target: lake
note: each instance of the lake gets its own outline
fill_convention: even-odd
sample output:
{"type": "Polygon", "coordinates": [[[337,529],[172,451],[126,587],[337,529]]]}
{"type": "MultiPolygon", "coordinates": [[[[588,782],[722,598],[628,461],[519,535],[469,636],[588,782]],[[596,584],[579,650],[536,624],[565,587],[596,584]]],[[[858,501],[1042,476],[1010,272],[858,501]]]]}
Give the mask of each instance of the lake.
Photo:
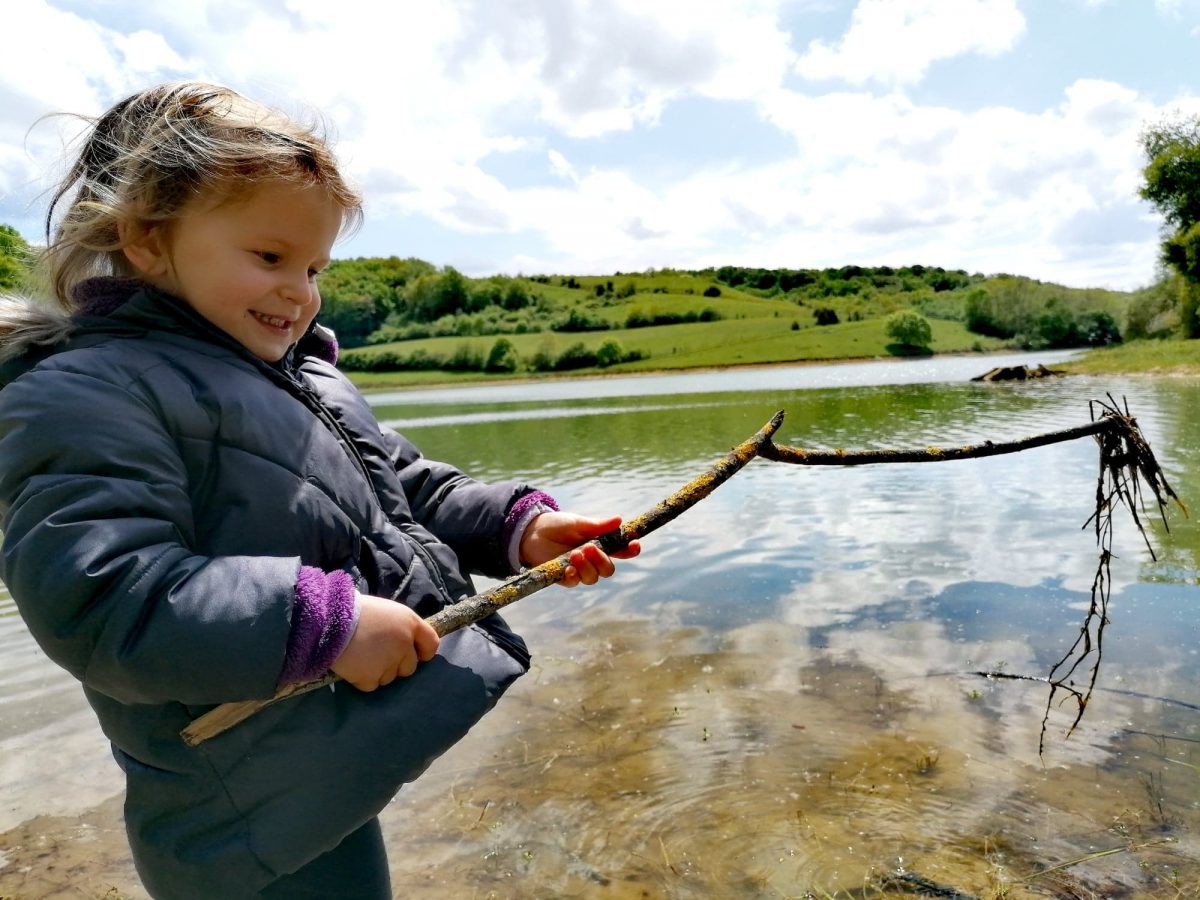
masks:
{"type": "MultiPolygon", "coordinates": [[[[1096,503],[1097,445],[1089,438],[1006,456],[938,464],[809,469],[757,460],[684,515],[645,539],[643,553],[597,587],[540,591],[505,612],[535,651],[534,667],[481,726],[398,797],[383,816],[398,897],[861,897],[889,877],[893,889],[982,897],[1195,897],[1200,874],[1200,526],[1173,509],[1167,524],[1144,514],[1156,560],[1121,509],[1113,540],[1111,600],[1097,688],[1079,726],[1067,737],[1073,707],[1051,709],[1042,755],[1038,750],[1048,688],[1042,681],[980,678],[976,670],[1042,678],[1078,636],[1098,563],[1095,533],[1083,527],[1096,503]]],[[[1054,362],[1061,357],[1025,354],[577,380],[395,392],[373,397],[380,419],[403,430],[431,457],[449,460],[483,479],[521,478],[552,492],[567,510],[632,517],[650,508],[785,409],[778,442],[809,448],[913,448],[1007,440],[1086,423],[1091,399],[1127,401],[1176,490],[1196,514],[1200,462],[1200,378],[1081,377],[985,385],[967,380],[996,364],[1054,362]]],[[[5,593],[0,597],[0,897],[141,897],[120,833],[119,774],[75,684],[36,650],[5,593]]]]}

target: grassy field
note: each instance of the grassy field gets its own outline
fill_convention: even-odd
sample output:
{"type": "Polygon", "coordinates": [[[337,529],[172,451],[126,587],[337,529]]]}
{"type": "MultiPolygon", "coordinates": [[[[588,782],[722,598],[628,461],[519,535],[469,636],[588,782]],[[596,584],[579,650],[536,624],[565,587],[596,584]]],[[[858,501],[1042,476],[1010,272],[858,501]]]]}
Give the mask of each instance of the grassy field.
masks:
{"type": "MultiPolygon", "coordinates": [[[[918,281],[916,290],[894,290],[893,276],[863,276],[850,292],[814,296],[729,286],[706,274],[664,270],[606,276],[533,276],[521,279],[537,302],[482,322],[467,315],[446,317],[403,340],[345,351],[346,362],[394,353],[399,361],[378,360],[379,367],[402,366],[390,371],[350,371],[350,377],[363,389],[648,372],[857,359],[894,358],[902,353],[884,333],[889,313],[907,307],[922,311],[932,328],[932,353],[991,352],[1013,348],[1015,343],[967,331],[965,305],[973,286],[941,291],[918,281]],[[630,360],[606,366],[558,370],[553,367],[569,348],[581,346],[592,353],[613,341],[630,360]],[[495,373],[479,371],[500,339],[511,343],[517,370],[495,373]],[[463,371],[424,368],[407,361],[424,357],[426,366],[441,361],[463,371]],[[533,330],[565,327],[568,313],[581,319],[571,327],[601,327],[597,330],[533,330]],[[836,314],[837,324],[817,325],[817,311],[836,314]],[[633,320],[674,322],[629,328],[633,320]]],[[[1104,311],[1120,322],[1132,294],[1071,289],[1009,276],[994,276],[980,282],[1002,307],[1038,310],[1087,309],[1104,311]]],[[[1150,341],[1090,353],[1070,366],[1076,372],[1200,372],[1195,342],[1150,341]]],[[[840,289],[851,283],[825,277],[825,287],[840,289]]]]}
{"type": "MultiPolygon", "coordinates": [[[[624,350],[645,353],[645,358],[604,368],[578,369],[570,374],[627,373],[733,366],[896,356],[884,331],[883,318],[820,327],[813,325],[811,311],[792,305],[790,316],[733,319],[710,323],[694,323],[572,334],[548,332],[507,336],[521,356],[528,357],[540,351],[556,355],[575,342],[593,349],[608,340],[617,340],[624,350]],[[793,321],[801,326],[793,330],[793,321]]],[[[493,380],[504,377],[477,372],[449,373],[441,371],[354,372],[349,375],[363,389],[493,380]]],[[[969,333],[961,323],[932,320],[933,352],[993,351],[1004,348],[1004,342],[969,333]]],[[[410,353],[420,350],[445,356],[466,343],[487,352],[496,340],[495,336],[434,338],[380,346],[410,353]]]]}
{"type": "Polygon", "coordinates": [[[1064,365],[1069,372],[1084,374],[1115,373],[1179,374],[1200,375],[1200,340],[1142,340],[1107,348],[1092,350],[1079,359],[1064,365]]]}

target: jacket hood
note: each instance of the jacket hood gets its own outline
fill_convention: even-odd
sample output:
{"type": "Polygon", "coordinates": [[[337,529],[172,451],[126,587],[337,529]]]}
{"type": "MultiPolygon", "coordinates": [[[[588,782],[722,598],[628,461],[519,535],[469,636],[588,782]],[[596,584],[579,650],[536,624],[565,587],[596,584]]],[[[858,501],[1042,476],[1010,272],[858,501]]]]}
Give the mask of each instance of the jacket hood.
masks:
{"type": "MultiPolygon", "coordinates": [[[[140,294],[148,295],[149,303],[137,304],[141,309],[129,317],[142,326],[170,328],[178,323],[178,316],[191,320],[201,333],[207,332],[216,341],[238,347],[236,343],[196,314],[181,301],[150,286],[135,278],[97,277],[80,282],[73,294],[77,310],[74,315],[24,295],[0,294],[0,388],[36,364],[79,331],[123,330],[131,324],[120,312],[128,300],[140,294]]],[[[339,345],[333,331],[314,323],[293,349],[336,365],[339,345]]]]}

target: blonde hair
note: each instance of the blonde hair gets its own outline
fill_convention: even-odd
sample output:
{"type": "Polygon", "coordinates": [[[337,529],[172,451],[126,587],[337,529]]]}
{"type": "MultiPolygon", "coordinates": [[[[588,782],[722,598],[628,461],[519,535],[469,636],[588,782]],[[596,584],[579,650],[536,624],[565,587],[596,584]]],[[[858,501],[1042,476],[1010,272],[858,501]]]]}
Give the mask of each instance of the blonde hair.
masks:
{"type": "Polygon", "coordinates": [[[304,124],[224,87],[195,81],[160,85],[127,97],[91,123],[77,158],[53,195],[46,218],[47,246],[42,259],[45,275],[55,296],[67,311],[74,311],[73,289],[81,280],[98,275],[136,275],[122,252],[121,225],[133,233],[177,219],[188,204],[199,199],[232,200],[269,181],[322,186],[343,212],[343,232],[359,226],[362,216],[362,198],[342,176],[319,123],[304,124]],[[65,209],[56,221],[56,209],[65,204],[65,209]]]}

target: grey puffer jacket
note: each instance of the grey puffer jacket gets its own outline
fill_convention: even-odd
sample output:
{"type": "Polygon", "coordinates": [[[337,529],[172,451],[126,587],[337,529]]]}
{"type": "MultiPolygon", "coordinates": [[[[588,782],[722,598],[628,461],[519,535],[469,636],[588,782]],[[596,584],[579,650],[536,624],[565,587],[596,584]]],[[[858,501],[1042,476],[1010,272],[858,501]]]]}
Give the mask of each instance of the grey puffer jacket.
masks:
{"type": "Polygon", "coordinates": [[[379,812],[400,788],[467,732],[530,663],[524,643],[496,617],[444,638],[437,656],[411,676],[369,694],[342,684],[277,703],[196,749],[185,746],[179,730],[218,703],[272,695],[284,661],[299,566],[349,570],[360,591],[402,601],[424,616],[474,591],[467,571],[508,575],[500,534],[506,510],[528,487],[480,484],[450,466],[423,459],[409,441],[378,426],[366,401],[333,366],[299,350],[277,367],[262,363],[169,294],[139,288],[111,314],[64,319],[4,300],[0,321],[15,322],[0,352],[0,469],[0,512],[4,534],[0,571],[32,633],[48,655],[79,678],[127,777],[126,824],[140,875],[153,896],[168,898],[248,898],[282,874],[293,871],[379,812]]]}

